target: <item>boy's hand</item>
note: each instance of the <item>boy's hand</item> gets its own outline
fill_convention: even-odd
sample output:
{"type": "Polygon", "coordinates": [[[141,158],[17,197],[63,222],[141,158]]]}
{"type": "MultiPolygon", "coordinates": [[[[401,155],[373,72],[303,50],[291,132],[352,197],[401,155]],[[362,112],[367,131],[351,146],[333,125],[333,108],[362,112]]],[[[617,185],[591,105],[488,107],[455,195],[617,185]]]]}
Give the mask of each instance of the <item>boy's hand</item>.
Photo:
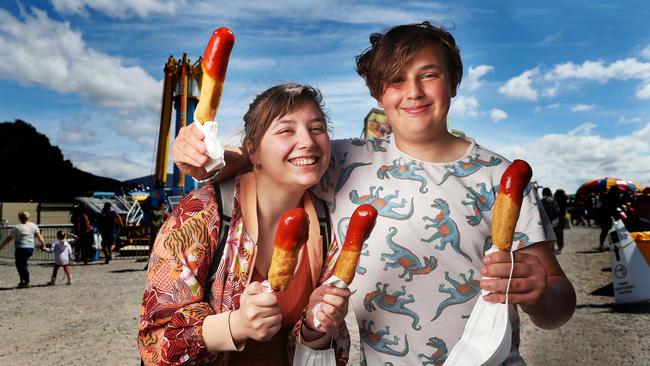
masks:
{"type": "Polygon", "coordinates": [[[181,128],[173,143],[172,150],[172,157],[175,163],[184,174],[189,175],[198,180],[202,180],[211,175],[206,171],[204,167],[209,161],[209,157],[207,154],[207,148],[204,142],[205,135],[192,123],[188,126],[181,128]]]}
{"type": "MultiPolygon", "coordinates": [[[[528,308],[535,308],[547,287],[547,271],[540,261],[537,256],[528,253],[518,252],[514,252],[515,263],[509,290],[508,293],[508,302],[521,305],[524,311],[528,308]]],[[[510,253],[506,252],[494,252],[482,258],[485,265],[481,270],[481,275],[485,277],[494,277],[494,279],[485,279],[480,281],[480,287],[484,290],[495,292],[484,297],[485,301],[504,303],[506,299],[505,294],[508,282],[508,278],[511,268],[511,262],[510,253]]]]}

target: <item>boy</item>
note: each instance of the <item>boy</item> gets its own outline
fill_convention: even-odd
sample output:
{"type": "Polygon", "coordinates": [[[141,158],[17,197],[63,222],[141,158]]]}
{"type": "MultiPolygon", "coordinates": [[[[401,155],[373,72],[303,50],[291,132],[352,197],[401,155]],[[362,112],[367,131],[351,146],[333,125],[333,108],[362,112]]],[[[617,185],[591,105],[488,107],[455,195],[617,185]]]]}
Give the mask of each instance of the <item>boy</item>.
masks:
{"type": "MultiPolygon", "coordinates": [[[[380,216],[360,260],[356,277],[351,286],[352,302],[360,330],[364,362],[371,365],[390,362],[395,365],[442,363],[460,337],[481,289],[492,291],[484,299],[494,302],[504,302],[510,263],[510,253],[494,253],[484,257],[484,252],[489,246],[493,203],[500,179],[509,162],[499,155],[480,146],[473,139],[454,137],[447,129],[447,113],[462,77],[462,62],[454,38],[446,31],[425,22],[394,27],[381,34],[370,35],[371,46],[357,58],[357,71],[365,80],[371,94],[384,110],[394,133],[386,138],[366,141],[352,140],[333,141],[330,169],[313,191],[331,204],[338,242],[342,243],[349,217],[357,205],[368,202],[378,209],[380,216]],[[480,276],[495,278],[478,281],[480,276]]],[[[508,300],[511,304],[518,304],[537,326],[547,329],[557,328],[570,319],[575,308],[575,293],[553,254],[552,229],[541,210],[534,191],[527,190],[515,235],[515,267],[508,300]]],[[[191,125],[176,138],[173,150],[174,160],[184,172],[200,178],[206,175],[200,168],[207,160],[201,134],[191,125]]],[[[518,353],[519,335],[519,319],[514,305],[511,320],[513,327],[511,350],[505,365],[524,363],[518,353]]],[[[240,161],[231,162],[227,153],[228,170],[239,169],[240,161]]]]}

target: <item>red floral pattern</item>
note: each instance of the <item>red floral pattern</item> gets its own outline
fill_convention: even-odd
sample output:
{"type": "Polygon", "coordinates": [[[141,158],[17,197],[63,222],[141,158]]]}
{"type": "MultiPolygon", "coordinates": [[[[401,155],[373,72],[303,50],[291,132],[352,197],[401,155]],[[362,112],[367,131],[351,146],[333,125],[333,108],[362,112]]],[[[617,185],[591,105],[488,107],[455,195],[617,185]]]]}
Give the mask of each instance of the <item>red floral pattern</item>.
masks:
{"type": "MultiPolygon", "coordinates": [[[[208,353],[202,337],[202,321],[209,315],[238,309],[240,296],[246,286],[252,266],[250,260],[255,245],[245,233],[239,200],[239,180],[235,186],[234,207],[226,245],[210,293],[210,303],[204,301],[205,288],[209,266],[217,246],[218,235],[221,225],[213,186],[208,185],[188,194],[164,223],[156,239],[149,263],[140,314],[138,345],[142,359],[148,365],[208,364],[223,365],[225,353],[208,353]]],[[[346,365],[350,344],[347,327],[343,324],[333,335],[339,365],[346,365]]],[[[329,276],[339,247],[335,244],[329,246],[319,285],[329,276]]],[[[287,341],[287,347],[292,348],[300,325],[298,321],[287,341]]]]}

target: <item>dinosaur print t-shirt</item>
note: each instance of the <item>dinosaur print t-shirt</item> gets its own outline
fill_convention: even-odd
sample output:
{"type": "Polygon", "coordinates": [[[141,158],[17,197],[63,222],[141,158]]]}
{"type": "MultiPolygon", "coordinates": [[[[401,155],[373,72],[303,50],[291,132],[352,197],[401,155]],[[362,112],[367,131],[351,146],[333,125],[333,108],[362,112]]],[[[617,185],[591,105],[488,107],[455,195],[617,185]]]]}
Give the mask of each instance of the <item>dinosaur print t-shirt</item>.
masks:
{"type": "MultiPolygon", "coordinates": [[[[331,165],[318,186],[314,188],[315,193],[329,203],[332,210],[333,231],[339,244],[343,242],[351,214],[357,206],[366,203],[374,206],[380,213],[373,233],[363,246],[362,254],[352,286],[352,302],[359,326],[365,363],[369,365],[382,365],[389,362],[395,365],[441,365],[461,335],[480,292],[479,283],[483,254],[491,245],[492,209],[501,176],[510,162],[499,155],[480,146],[470,139],[470,146],[463,158],[450,163],[431,163],[419,161],[401,152],[390,135],[385,139],[367,140],[333,140],[331,165]]],[[[526,192],[515,234],[513,250],[538,242],[554,239],[551,228],[545,215],[541,214],[537,193],[529,188],[526,192]]],[[[519,319],[516,311],[512,311],[513,343],[506,365],[523,364],[518,352],[519,334],[519,319]]]]}

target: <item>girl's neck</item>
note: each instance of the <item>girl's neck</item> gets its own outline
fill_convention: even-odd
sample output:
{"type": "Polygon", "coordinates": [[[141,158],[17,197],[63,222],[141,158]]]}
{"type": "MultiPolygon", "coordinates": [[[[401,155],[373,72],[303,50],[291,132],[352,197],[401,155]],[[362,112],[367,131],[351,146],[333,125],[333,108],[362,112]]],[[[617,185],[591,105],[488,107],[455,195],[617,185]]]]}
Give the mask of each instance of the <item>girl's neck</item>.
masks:
{"type": "Polygon", "coordinates": [[[302,198],[305,192],[305,189],[292,190],[285,186],[281,186],[274,181],[261,174],[255,174],[256,178],[255,182],[256,186],[257,202],[257,219],[260,229],[264,228],[275,227],[283,213],[291,209],[302,206],[302,198]]]}

